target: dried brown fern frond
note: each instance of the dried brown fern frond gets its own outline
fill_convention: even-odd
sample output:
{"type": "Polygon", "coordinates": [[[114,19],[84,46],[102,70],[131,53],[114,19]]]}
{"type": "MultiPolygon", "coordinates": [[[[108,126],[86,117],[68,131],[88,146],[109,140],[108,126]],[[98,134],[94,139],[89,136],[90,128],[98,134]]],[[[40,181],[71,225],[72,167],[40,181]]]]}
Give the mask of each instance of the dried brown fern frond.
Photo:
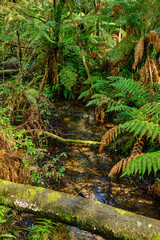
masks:
{"type": "Polygon", "coordinates": [[[113,40],[116,44],[120,42],[119,40],[119,36],[116,34],[112,34],[112,36],[113,40]]]}
{"type": "Polygon", "coordinates": [[[94,10],[96,14],[102,7],[103,5],[103,2],[99,2],[101,3],[94,1],[94,10]]]}
{"type": "Polygon", "coordinates": [[[119,4],[115,5],[112,7],[113,14],[114,12],[114,17],[118,18],[117,19],[121,16],[125,14],[125,8],[119,4]]]}
{"type": "Polygon", "coordinates": [[[143,80],[143,83],[146,84],[156,82],[159,84],[160,84],[160,78],[158,69],[158,65],[154,59],[150,60],[151,59],[147,58],[145,63],[140,73],[141,76],[143,80]]]}
{"type": "Polygon", "coordinates": [[[105,109],[102,105],[101,103],[100,105],[95,108],[95,113],[96,121],[102,123],[103,124],[104,123],[105,111],[104,113],[105,109]]]}
{"type": "Polygon", "coordinates": [[[158,34],[158,32],[154,31],[152,31],[147,35],[146,40],[148,44],[149,47],[150,43],[153,43],[155,45],[157,52],[160,52],[160,38],[158,34]]]}
{"type": "Polygon", "coordinates": [[[45,10],[45,16],[44,17],[46,22],[49,21],[53,20],[52,19],[52,12],[50,8],[46,9],[48,10],[45,10]]]}
{"type": "Polygon", "coordinates": [[[114,177],[117,173],[118,175],[121,170],[122,172],[123,173],[126,166],[128,162],[132,161],[133,160],[142,155],[144,154],[142,152],[141,154],[131,155],[130,157],[121,159],[118,163],[114,165],[110,171],[109,175],[107,176],[112,177],[114,177]]]}
{"type": "Polygon", "coordinates": [[[158,69],[158,65],[154,59],[152,59],[151,62],[152,69],[154,80],[154,82],[158,82],[156,83],[160,84],[160,78],[158,69]]]}
{"type": "Polygon", "coordinates": [[[160,200],[160,182],[158,182],[158,183],[148,187],[147,190],[151,196],[160,200]]]}
{"type": "Polygon", "coordinates": [[[148,84],[150,81],[150,76],[149,65],[149,61],[147,58],[146,61],[143,67],[140,72],[140,74],[142,78],[144,84],[148,84]]]}
{"type": "Polygon", "coordinates": [[[126,158],[124,158],[118,162],[118,163],[114,165],[110,171],[109,176],[110,177],[112,177],[116,175],[117,173],[118,175],[121,170],[122,172],[123,173],[127,163],[133,160],[142,155],[143,155],[142,151],[143,151],[144,144],[144,140],[143,138],[139,138],[137,142],[135,143],[131,152],[131,153],[130,157],[126,158]]]}
{"type": "Polygon", "coordinates": [[[140,38],[137,44],[136,45],[134,55],[134,63],[132,67],[132,69],[136,70],[137,67],[139,62],[141,61],[143,56],[144,50],[144,38],[140,38]]]}
{"type": "Polygon", "coordinates": [[[88,50],[87,53],[93,60],[97,60],[101,57],[94,51],[88,50]]]}
{"type": "Polygon", "coordinates": [[[141,139],[140,137],[134,145],[131,152],[131,156],[134,155],[141,154],[143,151],[144,146],[145,142],[144,144],[144,138],[142,137],[141,139]]]}
{"type": "Polygon", "coordinates": [[[117,125],[112,128],[106,132],[102,138],[100,147],[99,148],[99,153],[101,153],[103,149],[105,144],[109,144],[110,143],[116,138],[117,138],[118,135],[121,131],[120,126],[122,125],[120,124],[118,125],[117,125]]]}
{"type": "Polygon", "coordinates": [[[4,152],[0,151],[0,179],[1,179],[14,182],[22,183],[26,183],[27,181],[27,177],[28,173],[26,169],[23,165],[22,162],[22,158],[23,160],[24,156],[23,152],[19,151],[15,152],[8,151],[4,152]]]}

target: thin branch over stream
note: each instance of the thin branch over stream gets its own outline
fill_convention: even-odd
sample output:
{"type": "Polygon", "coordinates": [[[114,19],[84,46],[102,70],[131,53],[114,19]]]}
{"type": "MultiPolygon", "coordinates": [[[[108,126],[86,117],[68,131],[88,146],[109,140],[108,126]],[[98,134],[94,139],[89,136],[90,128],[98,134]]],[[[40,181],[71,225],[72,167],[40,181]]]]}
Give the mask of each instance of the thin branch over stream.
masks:
{"type": "MultiPolygon", "coordinates": [[[[81,145],[101,145],[101,142],[92,141],[90,140],[91,141],[86,140],[72,139],[66,139],[61,137],[49,132],[41,130],[36,130],[40,136],[41,135],[43,135],[41,134],[47,135],[45,136],[53,138],[61,142],[68,143],[73,143],[81,145]]],[[[104,145],[106,145],[105,143],[104,145]]]]}

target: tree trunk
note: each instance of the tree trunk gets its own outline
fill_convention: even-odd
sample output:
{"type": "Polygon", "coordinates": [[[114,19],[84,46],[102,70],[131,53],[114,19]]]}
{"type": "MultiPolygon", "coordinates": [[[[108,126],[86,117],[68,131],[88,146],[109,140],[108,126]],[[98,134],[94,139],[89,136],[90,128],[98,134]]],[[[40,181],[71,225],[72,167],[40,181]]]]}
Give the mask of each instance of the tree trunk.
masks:
{"type": "Polygon", "coordinates": [[[142,239],[149,240],[156,240],[160,239],[160,221],[142,216],[112,207],[101,203],[97,201],[82,198],[78,197],[68,194],[45,189],[43,188],[9,182],[7,181],[0,180],[0,204],[16,209],[20,211],[32,213],[37,215],[40,217],[48,218],[64,223],[71,225],[76,226],[81,229],[89,231],[111,240],[116,239],[127,239],[138,240],[142,239]]]}
{"type": "Polygon", "coordinates": [[[72,21],[77,37],[79,47],[81,52],[83,64],[85,68],[87,75],[89,81],[92,86],[93,84],[92,79],[90,74],[86,59],[85,57],[83,48],[80,37],[78,32],[77,25],[74,19],[72,10],[70,5],[68,1],[66,0],[65,1],[65,2],[69,10],[72,21]]]}

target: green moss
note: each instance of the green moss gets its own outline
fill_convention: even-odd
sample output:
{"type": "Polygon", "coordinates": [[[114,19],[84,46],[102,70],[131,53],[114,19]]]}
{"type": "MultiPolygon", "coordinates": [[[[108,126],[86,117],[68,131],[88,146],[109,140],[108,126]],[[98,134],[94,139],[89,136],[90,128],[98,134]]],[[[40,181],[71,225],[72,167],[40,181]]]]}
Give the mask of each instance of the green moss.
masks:
{"type": "Polygon", "coordinates": [[[129,213],[124,210],[117,208],[116,207],[116,211],[122,215],[129,213]]]}
{"type": "Polygon", "coordinates": [[[97,200],[95,200],[93,201],[97,204],[103,204],[97,200]]]}
{"type": "Polygon", "coordinates": [[[155,235],[152,235],[152,234],[148,236],[148,240],[160,240],[160,233],[159,233],[155,235]]]}
{"type": "Polygon", "coordinates": [[[14,183],[10,181],[7,181],[0,179],[0,183],[1,181],[3,185],[7,185],[12,184],[14,183]]]}
{"type": "Polygon", "coordinates": [[[63,215],[63,217],[64,221],[71,222],[71,221],[73,217],[74,216],[67,214],[63,215]]]}
{"type": "Polygon", "coordinates": [[[39,193],[42,193],[47,190],[45,189],[40,187],[39,186],[37,190],[39,193]]]}
{"type": "Polygon", "coordinates": [[[6,192],[8,192],[8,188],[6,186],[5,191],[6,192]]]}
{"type": "MultiPolygon", "coordinates": [[[[131,233],[127,234],[128,233],[123,233],[125,232],[123,228],[123,232],[120,228],[116,231],[117,233],[116,232],[115,236],[118,240],[119,239],[123,240],[121,239],[126,240],[135,240],[136,239],[135,236],[131,235],[131,233]]],[[[140,240],[139,237],[138,240],[140,240]]]]}
{"type": "Polygon", "coordinates": [[[55,193],[49,193],[46,195],[47,201],[47,203],[53,203],[59,200],[60,200],[61,196],[58,192],[53,192],[55,193]]]}
{"type": "Polygon", "coordinates": [[[34,199],[36,195],[36,191],[32,189],[26,189],[23,194],[23,198],[25,199],[30,198],[28,199],[33,200],[34,199]]]}
{"type": "Polygon", "coordinates": [[[0,196],[0,204],[4,205],[8,205],[10,203],[9,199],[3,196],[0,196]]]}
{"type": "Polygon", "coordinates": [[[104,228],[105,228],[107,232],[106,233],[109,231],[111,231],[111,228],[106,224],[105,223],[104,228]]]}
{"type": "MultiPolygon", "coordinates": [[[[117,239],[130,240],[136,240],[134,239],[143,240],[144,238],[143,234],[142,232],[142,236],[138,236],[137,234],[134,235],[134,233],[133,234],[132,236],[131,233],[125,234],[124,233],[124,228],[123,231],[119,228],[117,232],[117,234],[115,234],[115,236],[117,239]]],[[[160,240],[160,233],[156,234],[157,233],[148,235],[146,233],[145,238],[147,240],[160,240]]],[[[134,232],[136,233],[136,229],[132,232],[134,232]]]]}

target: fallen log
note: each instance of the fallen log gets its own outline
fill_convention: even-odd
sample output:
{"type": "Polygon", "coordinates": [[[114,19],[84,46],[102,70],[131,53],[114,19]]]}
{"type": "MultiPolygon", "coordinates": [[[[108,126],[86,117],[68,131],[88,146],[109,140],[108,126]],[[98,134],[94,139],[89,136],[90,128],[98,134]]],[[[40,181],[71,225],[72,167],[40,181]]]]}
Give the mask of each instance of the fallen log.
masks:
{"type": "Polygon", "coordinates": [[[7,181],[0,180],[0,204],[25,212],[32,213],[40,217],[47,218],[70,225],[75,226],[81,229],[89,231],[111,240],[117,239],[134,240],[138,240],[142,239],[149,240],[160,240],[160,221],[142,216],[126,211],[103,204],[97,201],[82,198],[72,195],[60,192],[44,189],[44,188],[14,183],[7,181]]]}

